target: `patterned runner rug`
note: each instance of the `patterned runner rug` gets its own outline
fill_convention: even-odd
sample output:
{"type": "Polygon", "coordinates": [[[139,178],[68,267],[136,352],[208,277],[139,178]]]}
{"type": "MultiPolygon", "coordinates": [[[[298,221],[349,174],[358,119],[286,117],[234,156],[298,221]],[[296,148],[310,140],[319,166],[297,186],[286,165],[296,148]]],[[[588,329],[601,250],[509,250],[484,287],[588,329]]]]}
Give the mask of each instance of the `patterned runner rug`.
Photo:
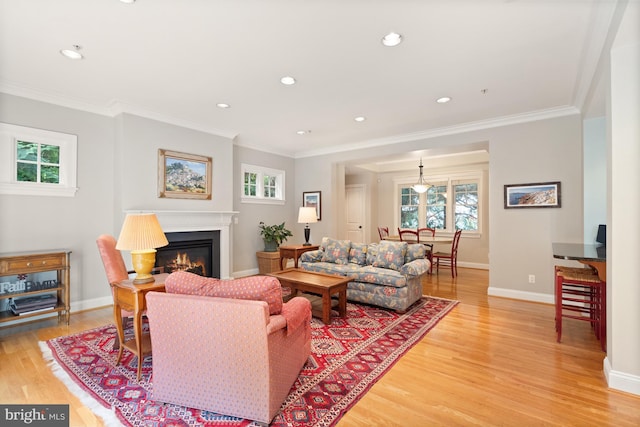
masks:
{"type": "MultiPolygon", "coordinates": [[[[311,355],[271,425],[279,427],[333,426],[391,367],[456,305],[457,301],[424,297],[402,315],[384,309],[363,305],[348,303],[347,318],[334,318],[328,327],[316,318],[312,319],[312,336],[311,355]]],[[[257,424],[250,421],[199,410],[153,401],[152,355],[145,358],[140,382],[136,381],[137,358],[125,349],[120,365],[115,365],[117,354],[112,348],[116,330],[114,324],[40,343],[44,357],[50,361],[54,372],[81,401],[103,419],[106,425],[203,426],[253,426],[257,424]]],[[[127,329],[126,333],[132,335],[132,331],[127,329]]]]}

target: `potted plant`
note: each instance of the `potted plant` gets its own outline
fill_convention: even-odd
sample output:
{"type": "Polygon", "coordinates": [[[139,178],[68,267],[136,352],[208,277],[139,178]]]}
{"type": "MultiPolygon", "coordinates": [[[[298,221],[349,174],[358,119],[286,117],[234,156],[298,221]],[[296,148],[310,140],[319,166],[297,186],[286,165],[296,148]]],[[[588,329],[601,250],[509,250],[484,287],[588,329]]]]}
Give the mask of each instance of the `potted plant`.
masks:
{"type": "Polygon", "coordinates": [[[279,245],[293,235],[291,231],[285,228],[285,223],[278,225],[267,225],[266,226],[264,222],[260,222],[259,227],[261,231],[259,232],[263,238],[265,245],[264,252],[273,252],[277,251],[279,245]]]}

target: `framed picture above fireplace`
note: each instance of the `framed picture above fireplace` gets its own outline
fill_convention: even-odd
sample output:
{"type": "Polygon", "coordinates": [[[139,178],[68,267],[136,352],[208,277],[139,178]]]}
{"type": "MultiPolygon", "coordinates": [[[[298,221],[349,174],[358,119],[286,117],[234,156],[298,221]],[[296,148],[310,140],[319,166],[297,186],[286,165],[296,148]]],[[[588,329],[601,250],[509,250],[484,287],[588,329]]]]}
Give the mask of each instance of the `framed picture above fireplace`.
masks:
{"type": "Polygon", "coordinates": [[[163,149],[159,149],[158,154],[158,197],[165,198],[197,199],[210,200],[212,196],[211,186],[212,184],[212,158],[198,155],[177,152],[163,149]]]}

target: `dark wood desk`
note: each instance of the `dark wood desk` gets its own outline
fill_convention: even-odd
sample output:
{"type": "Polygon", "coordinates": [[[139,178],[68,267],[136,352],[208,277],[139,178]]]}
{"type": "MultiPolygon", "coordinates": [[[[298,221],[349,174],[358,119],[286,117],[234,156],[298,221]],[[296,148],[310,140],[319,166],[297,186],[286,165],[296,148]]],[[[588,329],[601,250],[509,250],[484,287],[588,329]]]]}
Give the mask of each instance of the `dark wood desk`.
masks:
{"type": "Polygon", "coordinates": [[[133,280],[124,280],[113,285],[114,311],[114,318],[116,325],[120,345],[116,364],[120,362],[125,347],[138,357],[137,379],[140,380],[143,359],[145,354],[151,353],[151,341],[149,335],[142,335],[142,314],[146,308],[146,293],[152,291],[165,292],[165,281],[168,275],[167,273],[153,275],[155,281],[151,283],[141,284],[133,284],[133,280]],[[122,309],[134,312],[134,339],[125,341],[121,311],[122,309]]]}
{"type": "Polygon", "coordinates": [[[552,243],[552,249],[554,258],[579,261],[596,269],[600,280],[606,282],[606,248],[604,245],[567,243],[552,243]]]}
{"type": "Polygon", "coordinates": [[[298,260],[301,255],[305,252],[319,249],[318,245],[289,245],[285,246],[279,246],[280,260],[280,269],[283,270],[284,268],[283,260],[287,259],[294,259],[294,268],[298,268],[298,260]]]}

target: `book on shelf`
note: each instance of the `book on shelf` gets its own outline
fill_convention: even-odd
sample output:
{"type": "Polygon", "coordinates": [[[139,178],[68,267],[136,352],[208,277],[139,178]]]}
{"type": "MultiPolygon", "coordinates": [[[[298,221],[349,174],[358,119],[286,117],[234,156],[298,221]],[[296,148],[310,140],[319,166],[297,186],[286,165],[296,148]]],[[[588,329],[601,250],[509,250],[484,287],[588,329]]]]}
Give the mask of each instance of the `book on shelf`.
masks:
{"type": "Polygon", "coordinates": [[[35,312],[36,310],[39,311],[48,310],[57,306],[57,295],[49,294],[35,296],[22,298],[12,298],[9,303],[9,307],[12,312],[17,315],[35,312]]]}
{"type": "Polygon", "coordinates": [[[20,311],[18,312],[11,308],[12,313],[17,316],[19,316],[36,313],[48,311],[56,307],[54,306],[50,307],[49,307],[37,309],[33,309],[26,311],[20,311]]]}

